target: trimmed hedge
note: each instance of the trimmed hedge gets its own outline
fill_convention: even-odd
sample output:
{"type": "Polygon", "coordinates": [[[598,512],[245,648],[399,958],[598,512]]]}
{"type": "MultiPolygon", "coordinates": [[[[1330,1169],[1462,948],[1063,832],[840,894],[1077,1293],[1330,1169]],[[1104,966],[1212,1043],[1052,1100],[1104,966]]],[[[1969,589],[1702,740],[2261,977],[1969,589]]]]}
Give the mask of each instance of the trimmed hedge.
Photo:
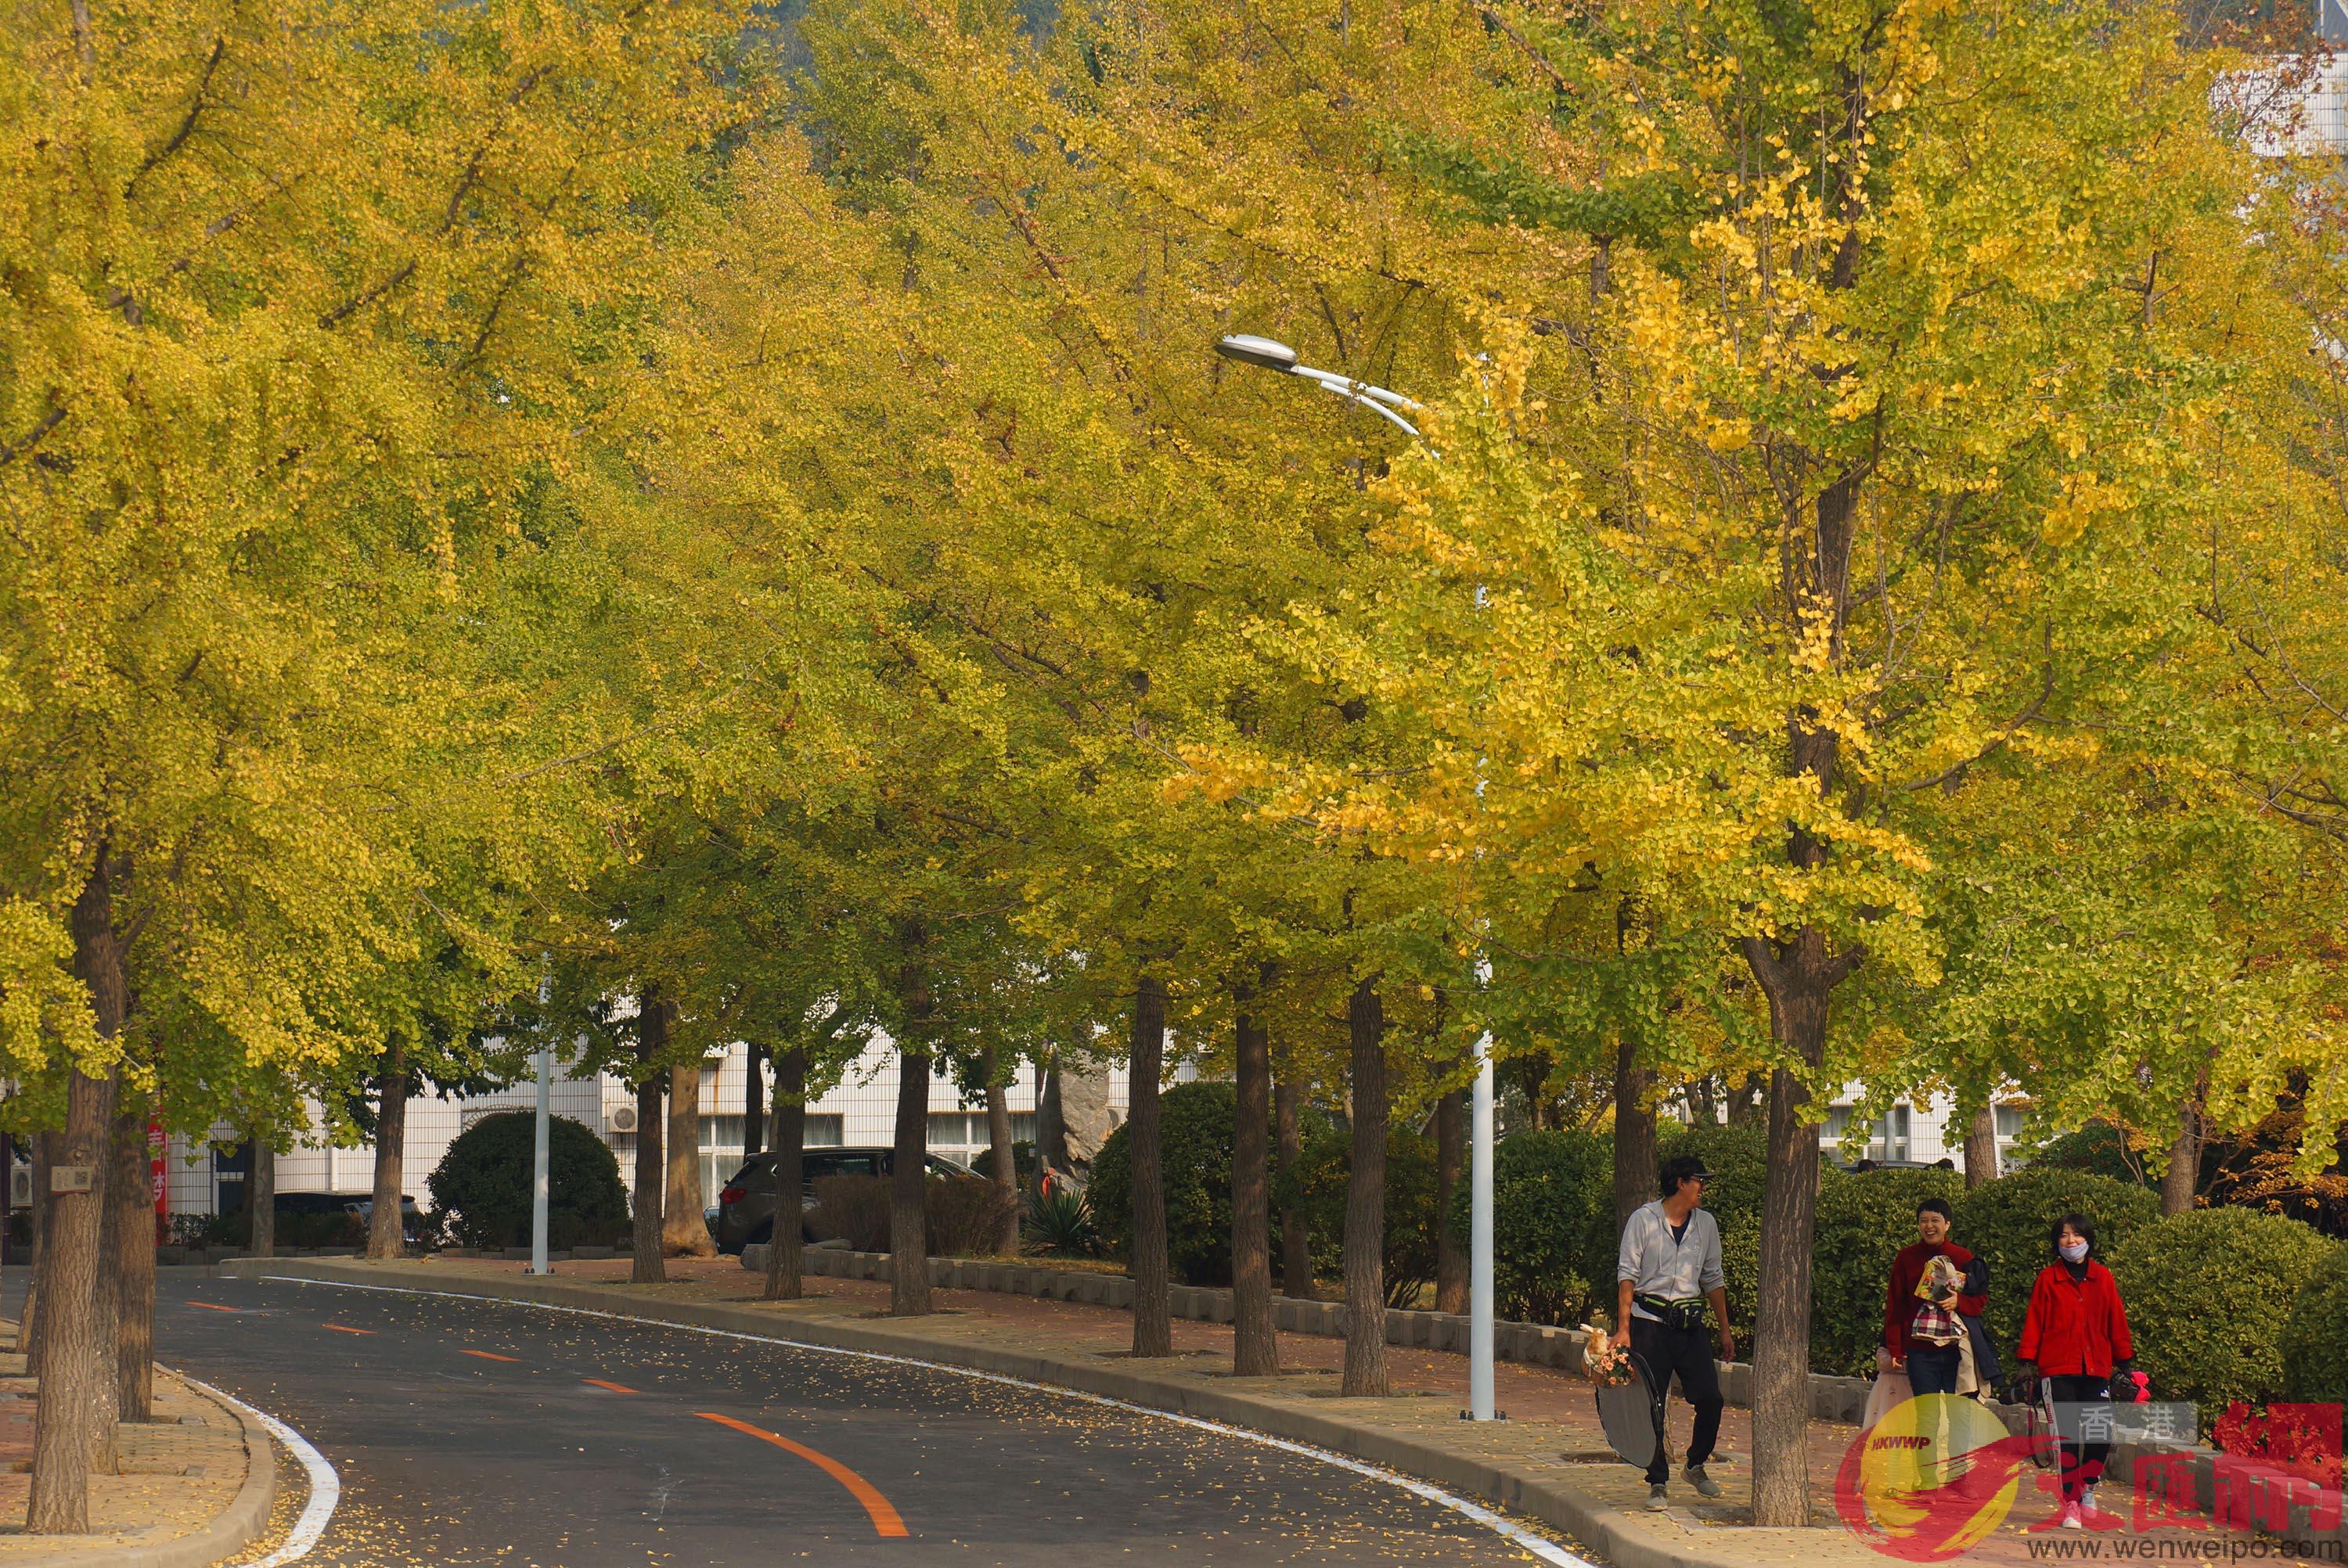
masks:
{"type": "MultiPolygon", "coordinates": [[[[1870,1375],[1882,1335],[1883,1313],[1891,1266],[1898,1250],[1918,1240],[1917,1206],[1927,1198],[1940,1197],[1954,1204],[1964,1194],[1962,1175],[1941,1170],[1890,1169],[1850,1173],[1828,1170],[1820,1194],[1814,1238],[1810,1366],[1816,1372],[1847,1376],[1870,1375]]],[[[1972,1245],[1960,1235],[1952,1238],[1962,1245],[1972,1245]]]]}
{"type": "MultiPolygon", "coordinates": [[[[458,1244],[474,1248],[528,1245],[530,1237],[535,1141],[534,1112],[515,1110],[484,1116],[459,1133],[427,1182],[436,1209],[446,1217],[458,1244]]],[[[549,1244],[556,1250],[612,1244],[631,1229],[627,1197],[613,1152],[600,1137],[576,1120],[556,1115],[549,1123],[549,1244]]]]}
{"type": "Polygon", "coordinates": [[[2122,1245],[2106,1249],[2106,1261],[2118,1280],[2128,1314],[2138,1368],[2148,1374],[2155,1397],[2193,1400],[2209,1422],[2235,1399],[2258,1407],[2280,1397],[2285,1389],[2282,1339],[2298,1296],[2336,1245],[2301,1221],[2240,1209],[2216,1207],[2169,1216],[2140,1228],[2122,1245]]]}
{"type": "MultiPolygon", "coordinates": [[[[1175,1280],[1192,1285],[1227,1285],[1231,1282],[1231,1176],[1234,1157],[1235,1091],[1230,1083],[1199,1081],[1173,1086],[1160,1095],[1160,1124],[1170,1270],[1175,1280]]],[[[1092,1162],[1087,1194],[1103,1246],[1114,1255],[1130,1257],[1132,1221],[1128,1123],[1118,1124],[1092,1162]]]]}
{"type": "Polygon", "coordinates": [[[2141,1186],[2074,1170],[2034,1165],[1967,1191],[1957,1204],[1952,1240],[1990,1260],[1992,1280],[1985,1319],[1998,1347],[2009,1353],[2018,1343],[2031,1290],[2039,1272],[2052,1260],[2047,1240],[2049,1226],[2062,1214],[2075,1210],[2086,1215],[2097,1229],[2099,1254],[2106,1262],[2131,1234],[2158,1219],[2157,1197],[2141,1186]]]}
{"type": "MultiPolygon", "coordinates": [[[[1523,1132],[1498,1142],[1494,1153],[1494,1278],[1497,1312],[1506,1319],[1570,1326],[1586,1319],[1592,1309],[1611,1306],[1618,1245],[1612,1194],[1612,1144],[1611,1137],[1588,1132],[1523,1132]]],[[[1449,1223],[1463,1245],[1469,1236],[1471,1195],[1464,1180],[1455,1194],[1449,1223]]]]}
{"type": "Polygon", "coordinates": [[[2348,1405],[2348,1245],[2335,1244],[2311,1274],[2294,1299],[2281,1340],[2283,1384],[2287,1398],[2294,1401],[2348,1405]]]}
{"type": "MultiPolygon", "coordinates": [[[[1422,1289],[1435,1279],[1437,1223],[1435,1140],[1396,1124],[1389,1128],[1386,1149],[1383,1250],[1385,1293],[1389,1306],[1415,1306],[1422,1289]]],[[[1292,1206],[1303,1211],[1308,1228],[1317,1278],[1342,1279],[1344,1228],[1351,1152],[1349,1129],[1324,1124],[1305,1140],[1294,1173],[1286,1181],[1274,1180],[1273,1210],[1292,1206]]]]}

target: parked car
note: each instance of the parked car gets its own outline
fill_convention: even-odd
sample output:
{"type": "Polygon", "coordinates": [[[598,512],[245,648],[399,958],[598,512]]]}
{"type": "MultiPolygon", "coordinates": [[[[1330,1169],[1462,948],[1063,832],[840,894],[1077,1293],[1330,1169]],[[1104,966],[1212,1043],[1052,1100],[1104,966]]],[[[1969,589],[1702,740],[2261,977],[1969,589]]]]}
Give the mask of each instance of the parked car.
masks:
{"type": "MultiPolygon", "coordinates": [[[[720,1192],[712,1231],[721,1254],[738,1255],[747,1245],[766,1243],[772,1238],[775,1212],[775,1156],[762,1152],[737,1170],[720,1192]]],[[[893,1173],[893,1149],[870,1146],[811,1148],[803,1152],[803,1188],[799,1204],[802,1214],[815,1204],[814,1187],[817,1181],[832,1176],[886,1176],[893,1173]]],[[[924,1162],[931,1175],[967,1175],[967,1168],[941,1155],[928,1154],[924,1162]]],[[[824,1239],[814,1235],[801,1217],[802,1239],[808,1241],[824,1239]]]]}
{"type": "MultiPolygon", "coordinates": [[[[426,1245],[427,1228],[425,1217],[415,1199],[403,1194],[400,1204],[403,1241],[408,1248],[420,1248],[426,1245]]],[[[349,1211],[357,1215],[363,1228],[371,1228],[374,1202],[371,1197],[351,1204],[349,1211]]]]}

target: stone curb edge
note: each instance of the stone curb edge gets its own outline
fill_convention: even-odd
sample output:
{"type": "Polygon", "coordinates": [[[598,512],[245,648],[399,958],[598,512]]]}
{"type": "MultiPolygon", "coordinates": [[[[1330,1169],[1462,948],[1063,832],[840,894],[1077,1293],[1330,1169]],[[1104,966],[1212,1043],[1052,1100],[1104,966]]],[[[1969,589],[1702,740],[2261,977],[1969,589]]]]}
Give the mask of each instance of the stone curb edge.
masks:
{"type": "Polygon", "coordinates": [[[102,1562],[106,1568],[208,1568],[250,1545],[266,1529],[275,1495],[276,1458],[273,1440],[265,1428],[247,1411],[222,1401],[160,1367],[158,1374],[172,1377],[195,1396],[237,1419],[242,1435],[246,1457],[246,1475],[234,1499],[201,1530],[170,1541],[116,1548],[103,1555],[92,1550],[7,1559],[6,1568],[94,1568],[102,1562]]]}
{"type": "MultiPolygon", "coordinates": [[[[811,1345],[918,1358],[960,1368],[1067,1388],[1175,1414],[1209,1419],[1328,1450],[1462,1493],[1565,1532],[1621,1568],[1751,1568],[1751,1551],[1697,1544],[1695,1529],[1623,1512],[1525,1468],[1453,1452],[1407,1436],[1251,1396],[1242,1390],[1196,1387],[1183,1379],[1039,1354],[969,1344],[893,1327],[817,1318],[778,1318],[773,1314],[712,1303],[655,1300],[599,1286],[527,1278],[448,1275],[428,1266],[369,1264],[326,1260],[240,1260],[213,1266],[218,1275],[247,1278],[267,1274],[337,1282],[438,1289],[500,1299],[608,1311],[652,1321],[797,1338],[811,1345]]],[[[1704,1537],[1729,1534],[1736,1542],[1816,1542],[1817,1531],[1702,1528],[1704,1537]]]]}

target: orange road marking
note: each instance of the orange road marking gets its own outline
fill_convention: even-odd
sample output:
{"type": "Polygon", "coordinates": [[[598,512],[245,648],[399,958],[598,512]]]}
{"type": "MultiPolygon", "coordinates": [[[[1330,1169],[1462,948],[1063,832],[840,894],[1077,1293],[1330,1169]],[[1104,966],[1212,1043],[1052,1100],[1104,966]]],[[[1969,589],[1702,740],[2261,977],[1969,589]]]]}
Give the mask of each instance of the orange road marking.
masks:
{"type": "Polygon", "coordinates": [[[477,1358],[502,1363],[517,1363],[519,1358],[502,1355],[467,1348],[460,1348],[459,1353],[477,1358]]]}
{"type": "Polygon", "coordinates": [[[583,1383],[622,1394],[636,1394],[640,1391],[616,1383],[595,1378],[582,1378],[583,1383]]]}
{"type": "Polygon", "coordinates": [[[332,1331],[351,1335],[363,1336],[372,1334],[376,1331],[345,1326],[329,1322],[322,1326],[332,1331]]]}
{"type": "Polygon", "coordinates": [[[772,1432],[718,1413],[704,1411],[695,1413],[704,1419],[773,1444],[818,1466],[844,1486],[866,1510],[880,1538],[904,1538],[910,1534],[899,1512],[878,1490],[850,1468],[815,1450],[772,1432]]]}
{"type": "Polygon", "coordinates": [[[201,1301],[192,1301],[190,1305],[216,1312],[235,1313],[243,1309],[201,1301]]]}

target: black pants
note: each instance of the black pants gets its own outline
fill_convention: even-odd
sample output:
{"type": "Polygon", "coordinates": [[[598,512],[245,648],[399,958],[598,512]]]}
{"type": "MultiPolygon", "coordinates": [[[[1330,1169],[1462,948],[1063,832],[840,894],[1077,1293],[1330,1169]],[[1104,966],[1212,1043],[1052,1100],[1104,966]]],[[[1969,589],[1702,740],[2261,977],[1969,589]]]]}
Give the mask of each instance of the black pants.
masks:
{"type": "MultiPolygon", "coordinates": [[[[2079,1416],[2068,1407],[2107,1406],[2110,1399],[2109,1378],[2090,1376],[2050,1375],[2058,1433],[2075,1437],[2079,1431],[2079,1416]]],[[[2064,1440],[2061,1445],[2062,1465],[2062,1494],[2065,1502],[2076,1502],[2085,1488],[2100,1481],[2112,1446],[2108,1441],[2064,1440]]]]}
{"type": "MultiPolygon", "coordinates": [[[[1683,1394],[1695,1409],[1694,1424],[1685,1460],[1686,1465],[1703,1465],[1711,1456],[1719,1430],[1724,1405],[1714,1355],[1713,1335],[1705,1329],[1674,1330],[1661,1323],[1634,1316],[1631,1321],[1632,1348],[1646,1365],[1659,1399],[1666,1394],[1672,1378],[1676,1375],[1683,1394]]],[[[1668,1454],[1661,1442],[1645,1475],[1651,1483],[1665,1482],[1669,1474],[1668,1454]]]]}
{"type": "Polygon", "coordinates": [[[1929,1394],[1955,1394],[1962,1360],[1957,1345],[1938,1346],[1920,1343],[1908,1348],[1906,1368],[1913,1394],[1920,1397],[1929,1394]]]}

